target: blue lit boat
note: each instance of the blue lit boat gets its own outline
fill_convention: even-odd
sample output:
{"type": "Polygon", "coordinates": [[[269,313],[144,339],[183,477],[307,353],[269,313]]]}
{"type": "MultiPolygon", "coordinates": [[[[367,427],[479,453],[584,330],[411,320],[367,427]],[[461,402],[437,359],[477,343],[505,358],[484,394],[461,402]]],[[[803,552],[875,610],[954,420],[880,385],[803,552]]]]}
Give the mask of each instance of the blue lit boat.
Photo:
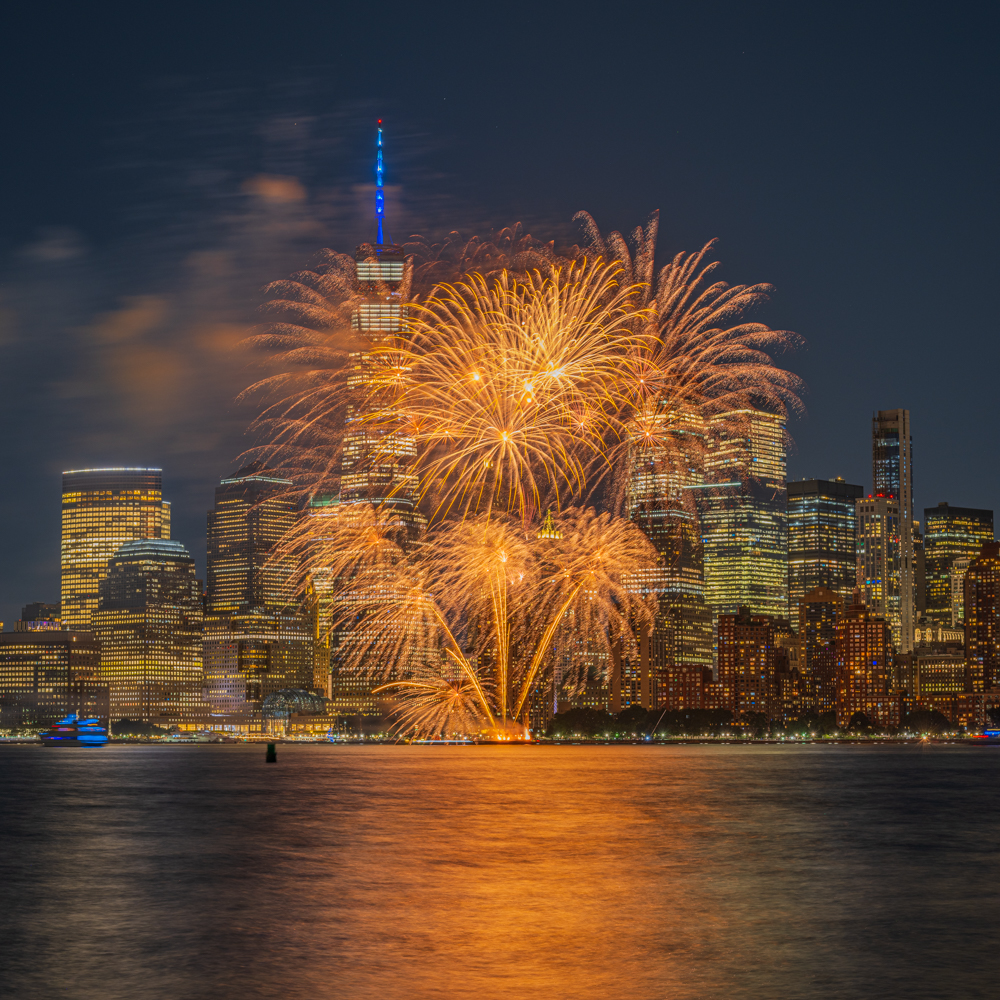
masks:
{"type": "Polygon", "coordinates": [[[48,729],[41,737],[43,744],[47,746],[90,747],[104,746],[108,740],[107,730],[100,723],[98,719],[81,719],[75,714],[71,714],[48,729]]]}

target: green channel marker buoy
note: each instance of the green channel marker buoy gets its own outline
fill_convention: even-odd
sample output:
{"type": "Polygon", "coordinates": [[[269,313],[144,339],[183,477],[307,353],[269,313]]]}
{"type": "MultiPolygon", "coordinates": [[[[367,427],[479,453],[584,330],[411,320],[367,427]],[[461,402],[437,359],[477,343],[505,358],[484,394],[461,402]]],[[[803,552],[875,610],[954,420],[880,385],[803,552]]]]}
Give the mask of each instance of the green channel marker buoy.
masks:
{"type": "Polygon", "coordinates": [[[266,762],[276,762],[277,758],[276,753],[276,745],[273,743],[268,743],[266,753],[266,762]]]}

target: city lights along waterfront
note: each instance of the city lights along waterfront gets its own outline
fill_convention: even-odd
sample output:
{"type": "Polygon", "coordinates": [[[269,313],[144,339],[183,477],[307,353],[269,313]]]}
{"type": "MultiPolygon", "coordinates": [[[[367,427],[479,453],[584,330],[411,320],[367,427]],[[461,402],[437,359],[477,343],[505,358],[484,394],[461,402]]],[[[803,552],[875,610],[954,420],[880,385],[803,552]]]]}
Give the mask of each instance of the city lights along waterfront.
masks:
{"type": "Polygon", "coordinates": [[[788,424],[801,410],[802,381],[774,361],[800,339],[747,318],[770,297],[770,286],[718,282],[711,243],[656,270],[657,213],[626,242],[579,212],[584,245],[559,249],[513,228],[464,244],[394,243],[387,229],[385,131],[380,119],[376,131],[374,239],[265,288],[265,321],[251,339],[278,372],[247,390],[260,406],[256,445],[236,473],[221,474],[207,522],[207,587],[182,540],[173,539],[161,468],[116,466],[68,470],[62,477],[61,596],[30,594],[13,629],[0,633],[0,730],[27,739],[64,717],[88,712],[115,737],[217,739],[668,739],[990,738],[1000,723],[1000,619],[992,510],[940,504],[916,521],[910,411],[876,410],[871,421],[872,491],[839,478],[787,481],[788,424]]]}

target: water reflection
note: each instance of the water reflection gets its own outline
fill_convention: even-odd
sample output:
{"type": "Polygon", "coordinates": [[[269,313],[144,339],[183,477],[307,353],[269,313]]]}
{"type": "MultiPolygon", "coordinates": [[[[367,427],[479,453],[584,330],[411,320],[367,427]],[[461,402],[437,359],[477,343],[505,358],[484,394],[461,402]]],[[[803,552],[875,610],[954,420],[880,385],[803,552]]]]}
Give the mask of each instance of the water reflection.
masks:
{"type": "Polygon", "coordinates": [[[525,997],[612,998],[981,996],[992,982],[986,964],[996,947],[999,803],[996,748],[826,747],[280,747],[278,765],[265,765],[263,747],[109,747],[92,753],[30,747],[2,749],[0,885],[4,886],[0,995],[25,998],[525,997]]]}

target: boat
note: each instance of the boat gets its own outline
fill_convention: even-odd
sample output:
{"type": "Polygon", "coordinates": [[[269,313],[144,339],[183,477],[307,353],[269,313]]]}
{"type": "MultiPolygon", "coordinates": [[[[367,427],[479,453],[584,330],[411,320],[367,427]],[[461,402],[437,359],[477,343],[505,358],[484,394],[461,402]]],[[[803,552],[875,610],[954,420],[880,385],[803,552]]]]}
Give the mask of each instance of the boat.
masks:
{"type": "Polygon", "coordinates": [[[108,741],[107,731],[96,718],[85,719],[72,714],[57,722],[41,735],[42,743],[47,746],[89,747],[104,746],[108,741]]]}

